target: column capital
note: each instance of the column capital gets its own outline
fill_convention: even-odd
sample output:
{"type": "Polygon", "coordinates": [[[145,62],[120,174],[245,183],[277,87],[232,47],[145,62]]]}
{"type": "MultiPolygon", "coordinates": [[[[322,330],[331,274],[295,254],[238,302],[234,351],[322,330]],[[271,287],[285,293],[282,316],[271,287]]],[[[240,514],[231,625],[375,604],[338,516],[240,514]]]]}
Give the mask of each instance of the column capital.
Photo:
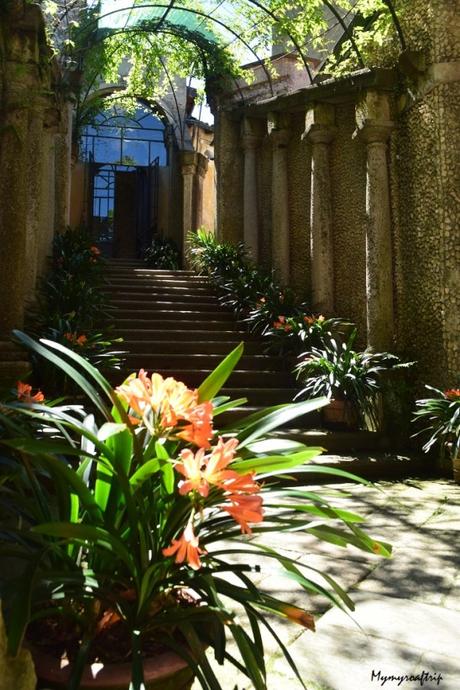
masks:
{"type": "Polygon", "coordinates": [[[315,144],[317,143],[322,144],[328,144],[332,142],[336,135],[338,130],[337,126],[331,126],[320,124],[312,124],[303,132],[301,139],[310,141],[315,144]]]}
{"type": "Polygon", "coordinates": [[[395,127],[395,123],[391,121],[384,121],[366,120],[357,128],[353,134],[353,138],[358,137],[364,141],[367,145],[378,144],[386,144],[392,132],[395,127]]]}
{"type": "Polygon", "coordinates": [[[247,132],[243,132],[241,136],[241,141],[242,147],[244,151],[255,150],[260,145],[261,139],[259,136],[247,132]]]}
{"type": "Polygon", "coordinates": [[[197,152],[193,151],[181,151],[181,171],[183,176],[192,175],[196,174],[198,160],[198,156],[197,152]]]}
{"type": "Polygon", "coordinates": [[[244,117],[241,123],[241,142],[243,150],[254,150],[259,146],[262,139],[262,133],[260,130],[260,123],[251,118],[244,117]]]}
{"type": "Polygon", "coordinates": [[[391,118],[391,104],[389,94],[374,90],[368,90],[363,93],[357,103],[355,109],[356,129],[352,137],[360,136],[367,144],[386,143],[395,125],[391,118]]]}
{"type": "Polygon", "coordinates": [[[335,108],[332,104],[318,102],[312,104],[307,110],[305,116],[305,129],[301,138],[303,140],[307,139],[314,143],[322,143],[327,144],[331,142],[336,135],[337,129],[335,122],[335,108]]]}
{"type": "Polygon", "coordinates": [[[286,148],[290,139],[291,133],[288,129],[272,129],[269,133],[269,137],[273,144],[275,148],[286,148]]]}
{"type": "Polygon", "coordinates": [[[267,126],[269,137],[275,148],[285,148],[289,141],[291,133],[290,124],[290,113],[284,113],[272,112],[274,113],[269,113],[267,121],[267,126]]]}

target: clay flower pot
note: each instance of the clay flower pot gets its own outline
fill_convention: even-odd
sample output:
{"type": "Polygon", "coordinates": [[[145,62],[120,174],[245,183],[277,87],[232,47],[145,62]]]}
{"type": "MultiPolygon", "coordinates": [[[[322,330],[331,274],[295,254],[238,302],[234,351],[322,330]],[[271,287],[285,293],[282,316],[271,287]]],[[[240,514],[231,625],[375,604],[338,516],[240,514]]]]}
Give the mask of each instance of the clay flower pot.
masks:
{"type": "Polygon", "coordinates": [[[347,400],[337,399],[333,399],[329,404],[322,409],[322,420],[325,425],[334,427],[338,426],[350,429],[354,429],[358,428],[358,420],[356,412],[352,404],[347,400]]]}
{"type": "MultiPolygon", "coordinates": [[[[144,661],[145,690],[190,690],[194,679],[193,672],[184,660],[172,651],[165,651],[144,661]]],[[[98,663],[86,666],[80,686],[80,690],[129,690],[131,678],[131,663],[118,663],[103,665],[98,663]]],[[[44,686],[58,690],[66,690],[70,674],[69,665],[63,665],[61,660],[46,654],[37,648],[30,647],[38,679],[44,686]]]]}

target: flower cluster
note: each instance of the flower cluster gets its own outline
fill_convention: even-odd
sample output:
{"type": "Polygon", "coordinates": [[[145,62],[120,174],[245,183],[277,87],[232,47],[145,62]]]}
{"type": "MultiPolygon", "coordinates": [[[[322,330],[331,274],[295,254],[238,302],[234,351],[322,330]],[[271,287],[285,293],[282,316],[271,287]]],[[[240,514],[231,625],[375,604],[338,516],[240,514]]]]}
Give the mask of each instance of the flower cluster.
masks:
{"type": "Polygon", "coordinates": [[[32,386],[19,381],[17,383],[17,397],[19,401],[27,403],[42,402],[45,400],[44,394],[39,390],[32,396],[32,386]]]}
{"type": "MultiPolygon", "coordinates": [[[[199,497],[207,498],[213,487],[219,492],[219,496],[224,502],[218,506],[230,515],[240,525],[242,533],[251,534],[249,522],[256,523],[263,521],[262,499],[258,494],[261,488],[254,478],[253,471],[242,475],[229,467],[234,459],[239,440],[232,438],[226,442],[220,437],[217,444],[206,456],[203,447],[194,454],[189,448],[181,451],[181,462],[175,463],[175,468],[184,478],[179,483],[179,494],[190,495],[191,501],[199,503],[199,497]]],[[[194,532],[194,510],[186,527],[179,539],[174,539],[171,545],[162,551],[165,556],[176,556],[176,563],[187,562],[193,569],[201,568],[200,556],[206,552],[199,547],[199,541],[194,532]]]]}
{"type": "Polygon", "coordinates": [[[445,391],[444,392],[444,397],[449,400],[453,401],[460,400],[460,389],[449,389],[445,391]]]}
{"type": "Polygon", "coordinates": [[[172,376],[165,379],[158,373],[153,373],[150,378],[142,368],[138,374],[132,374],[117,390],[119,397],[127,402],[132,411],[131,420],[134,425],[143,422],[151,434],[175,429],[175,435],[180,439],[203,448],[209,448],[213,432],[212,419],[212,402],[199,403],[198,391],[189,389],[184,383],[176,381],[172,376]]]}
{"type": "Polygon", "coordinates": [[[83,334],[79,335],[77,335],[77,333],[66,332],[65,334],[64,332],[64,338],[70,343],[74,345],[77,345],[81,347],[85,345],[87,342],[87,336],[83,334]]]}
{"type": "Polygon", "coordinates": [[[273,328],[276,330],[283,330],[286,332],[288,332],[292,331],[292,324],[288,323],[284,315],[280,315],[277,320],[273,322],[273,328]]]}

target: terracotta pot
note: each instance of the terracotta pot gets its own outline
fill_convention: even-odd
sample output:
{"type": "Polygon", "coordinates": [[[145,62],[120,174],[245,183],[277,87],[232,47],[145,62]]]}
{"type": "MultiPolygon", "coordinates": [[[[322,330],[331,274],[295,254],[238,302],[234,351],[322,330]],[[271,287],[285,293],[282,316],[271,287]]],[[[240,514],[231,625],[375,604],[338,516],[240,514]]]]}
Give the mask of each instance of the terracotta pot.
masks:
{"type": "MultiPolygon", "coordinates": [[[[190,690],[194,679],[193,672],[182,658],[171,651],[166,651],[144,661],[145,690],[190,690]]],[[[80,690],[129,690],[131,678],[131,663],[108,664],[104,666],[96,663],[86,667],[80,686],[80,690]]],[[[37,648],[29,646],[35,665],[36,674],[43,687],[66,690],[70,674],[68,666],[61,668],[61,661],[54,657],[47,655],[37,648]]]]}
{"type": "Polygon", "coordinates": [[[325,426],[338,426],[356,429],[358,426],[358,420],[356,412],[352,404],[347,400],[333,399],[326,407],[322,408],[322,420],[325,426]]]}
{"type": "Polygon", "coordinates": [[[454,481],[458,484],[460,484],[460,456],[455,457],[457,458],[453,458],[452,464],[453,470],[453,477],[454,481]]]}

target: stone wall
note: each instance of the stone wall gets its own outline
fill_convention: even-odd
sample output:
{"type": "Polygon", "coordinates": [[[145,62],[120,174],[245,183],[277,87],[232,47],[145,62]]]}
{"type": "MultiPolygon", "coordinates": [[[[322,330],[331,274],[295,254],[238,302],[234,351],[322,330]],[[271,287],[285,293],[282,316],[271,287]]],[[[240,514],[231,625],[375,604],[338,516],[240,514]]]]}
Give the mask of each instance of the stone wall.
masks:
{"type": "Polygon", "coordinates": [[[0,300],[0,340],[8,340],[11,329],[23,327],[25,309],[29,300],[33,299],[37,278],[44,269],[55,229],[62,229],[68,222],[68,204],[70,149],[59,150],[58,142],[69,137],[69,107],[58,95],[59,74],[51,58],[51,54],[46,42],[43,19],[39,8],[22,0],[11,0],[0,12],[0,247],[0,272],[3,289],[7,289],[9,298],[0,300]]]}
{"type": "Polygon", "coordinates": [[[400,58],[400,71],[383,70],[363,71],[348,78],[329,80],[293,93],[240,105],[224,101],[220,105],[216,155],[219,159],[219,234],[230,241],[245,239],[245,218],[254,218],[247,210],[248,199],[240,185],[255,185],[245,160],[242,131],[265,131],[257,146],[257,194],[260,261],[276,263],[273,247],[274,199],[280,200],[273,172],[273,142],[266,133],[272,121],[289,121],[288,164],[289,229],[284,240],[289,244],[289,282],[302,294],[308,293],[311,305],[315,306],[315,290],[327,294],[326,283],[333,286],[330,301],[322,310],[350,319],[358,325],[361,345],[371,344],[378,349],[392,349],[410,360],[417,360],[416,380],[442,387],[458,385],[460,320],[460,236],[458,228],[460,197],[460,0],[450,2],[409,0],[402,15],[408,50],[400,58]],[[332,240],[328,257],[321,256],[333,269],[314,275],[312,259],[313,218],[320,236],[330,223],[332,240]],[[317,186],[313,197],[313,180],[317,186]]]}

